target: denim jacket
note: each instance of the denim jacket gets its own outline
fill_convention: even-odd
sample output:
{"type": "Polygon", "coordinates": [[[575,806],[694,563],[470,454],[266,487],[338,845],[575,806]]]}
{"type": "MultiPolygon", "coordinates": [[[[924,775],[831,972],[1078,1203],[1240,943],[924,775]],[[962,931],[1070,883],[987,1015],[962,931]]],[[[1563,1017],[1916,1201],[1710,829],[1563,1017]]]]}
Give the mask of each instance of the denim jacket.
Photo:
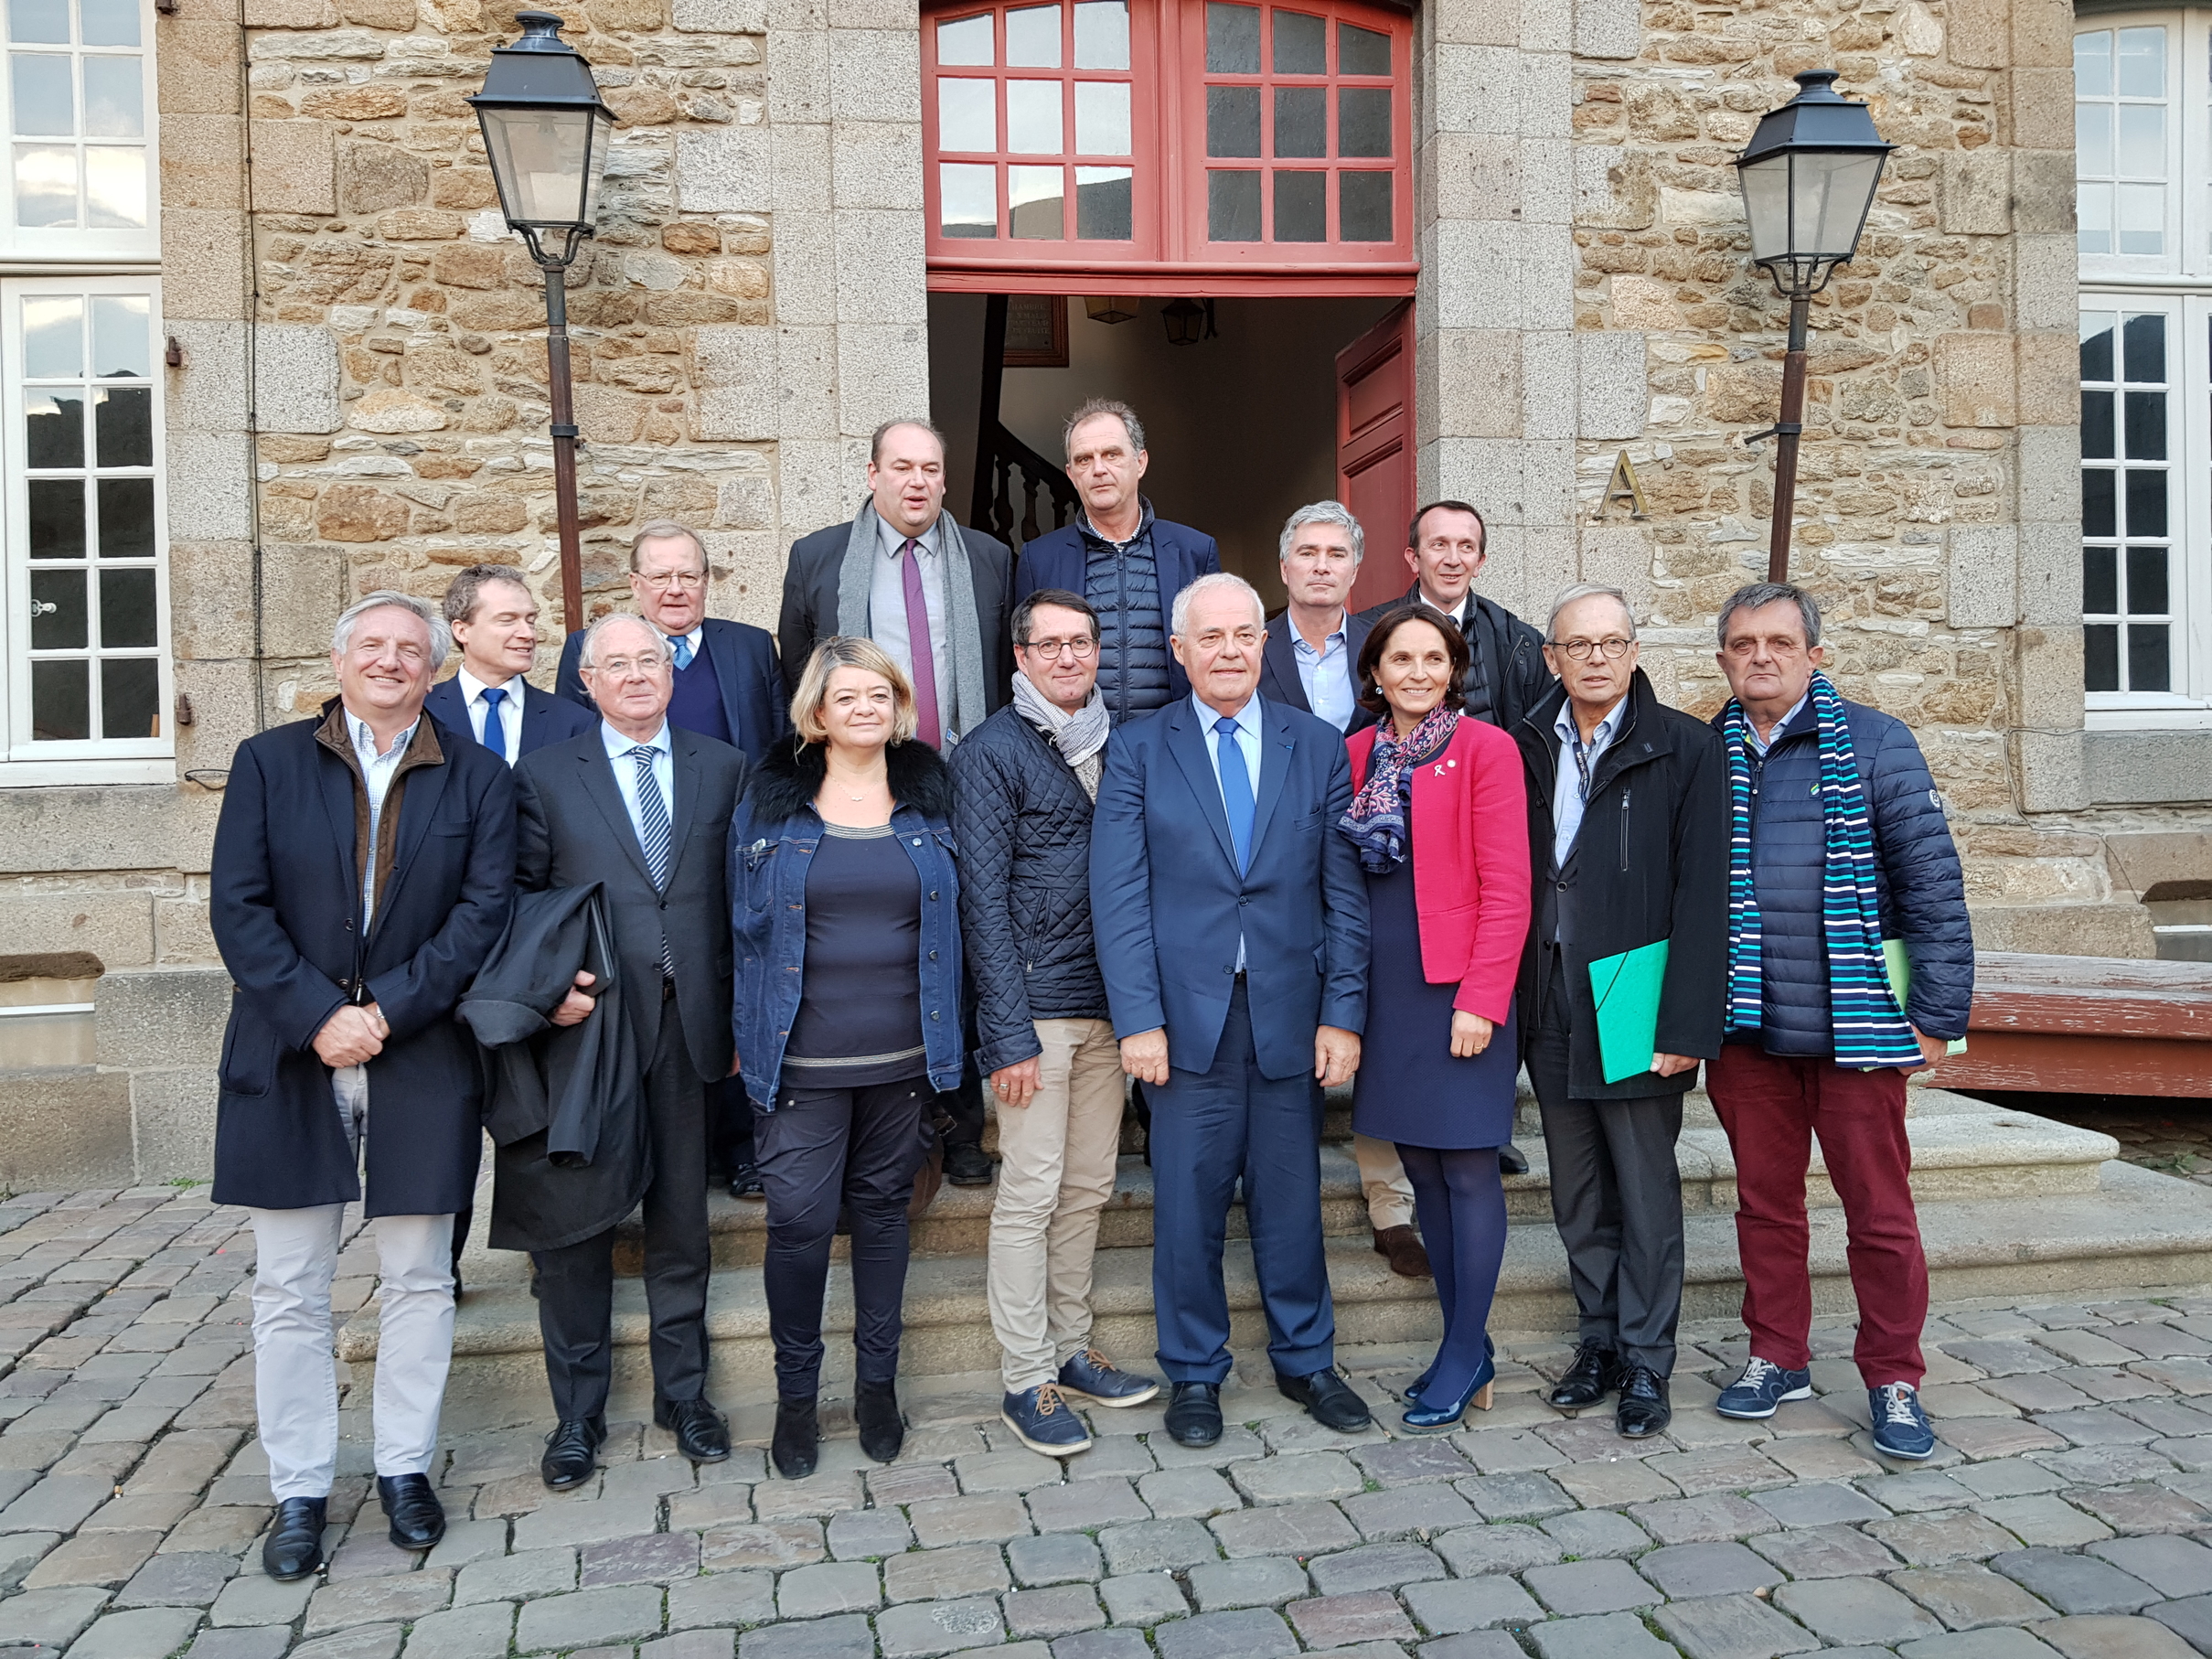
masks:
{"type": "MultiPolygon", "coordinates": [[[[807,875],[821,838],[822,822],[813,805],[824,771],[823,751],[811,744],[794,760],[788,745],[778,742],[764,758],[731,819],[728,878],[735,947],[733,1030],[746,1093],[758,1110],[774,1111],[788,1040],[804,992],[807,875]]],[[[933,748],[910,741],[887,751],[894,809],[890,822],[917,871],[922,893],[921,955],[917,963],[927,1073],[934,1089],[956,1087],[962,1068],[962,961],[949,770],[933,748]]]]}

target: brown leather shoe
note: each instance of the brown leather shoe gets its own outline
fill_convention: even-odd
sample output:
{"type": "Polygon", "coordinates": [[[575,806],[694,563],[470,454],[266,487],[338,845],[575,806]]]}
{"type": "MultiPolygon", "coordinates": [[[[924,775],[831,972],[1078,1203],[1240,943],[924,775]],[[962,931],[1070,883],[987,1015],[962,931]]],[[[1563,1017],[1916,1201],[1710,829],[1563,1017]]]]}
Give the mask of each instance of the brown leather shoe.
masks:
{"type": "Polygon", "coordinates": [[[1386,1257],[1394,1272],[1399,1276],[1416,1279],[1433,1278],[1432,1268],[1424,1246],[1414,1227],[1408,1224],[1374,1231],[1374,1251],[1386,1257]]]}

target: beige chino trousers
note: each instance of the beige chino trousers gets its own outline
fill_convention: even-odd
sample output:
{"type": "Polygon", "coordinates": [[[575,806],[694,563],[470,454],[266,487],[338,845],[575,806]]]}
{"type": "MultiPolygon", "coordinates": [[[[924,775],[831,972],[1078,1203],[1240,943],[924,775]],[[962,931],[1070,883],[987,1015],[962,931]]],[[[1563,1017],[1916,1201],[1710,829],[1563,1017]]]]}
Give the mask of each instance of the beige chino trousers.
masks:
{"type": "Polygon", "coordinates": [[[994,1331],[1001,1348],[1004,1388],[1018,1394],[1055,1380],[1060,1364],[1090,1346],[1093,1263],[1103,1207],[1114,1190],[1125,1096],[1119,1050],[1109,1022],[1093,1019],[1040,1019],[1032,1022],[1042,1047],[1040,1088],[1027,1108],[996,1102],[1000,1159],[988,1255],[988,1298],[994,1331]]]}
{"type": "Polygon", "coordinates": [[[1377,1232],[1415,1223],[1415,1200],[1410,1182],[1405,1174],[1395,1143],[1353,1133],[1353,1150],[1373,1229],[1377,1232]]]}

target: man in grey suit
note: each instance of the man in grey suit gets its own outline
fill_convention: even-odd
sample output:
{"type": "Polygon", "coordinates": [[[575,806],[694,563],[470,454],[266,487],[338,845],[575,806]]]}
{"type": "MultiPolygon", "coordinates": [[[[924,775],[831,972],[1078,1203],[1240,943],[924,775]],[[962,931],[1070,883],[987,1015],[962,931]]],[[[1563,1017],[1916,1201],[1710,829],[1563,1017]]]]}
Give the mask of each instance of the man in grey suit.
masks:
{"type": "MultiPolygon", "coordinates": [[[[638,1055],[645,1058],[647,1135],[654,1175],[643,1200],[655,1419],[694,1462],[719,1461],[729,1455],[727,1426],[707,1398],[706,1290],[711,1263],[707,1212],[705,1086],[732,1073],[732,950],[724,869],[728,825],[749,765],[734,746],[668,724],[674,664],[668,639],[638,617],[617,614],[593,625],[581,649],[581,671],[602,719],[590,733],[525,756],[514,770],[518,799],[517,888],[531,892],[603,883],[638,1055]]],[[[557,1420],[540,1467],[547,1485],[561,1491],[582,1483],[593,1472],[612,1373],[613,1228],[570,1246],[536,1252],[541,1332],[557,1420]]],[[[594,1015],[587,972],[552,1019],[574,1024],[594,1015]]]]}

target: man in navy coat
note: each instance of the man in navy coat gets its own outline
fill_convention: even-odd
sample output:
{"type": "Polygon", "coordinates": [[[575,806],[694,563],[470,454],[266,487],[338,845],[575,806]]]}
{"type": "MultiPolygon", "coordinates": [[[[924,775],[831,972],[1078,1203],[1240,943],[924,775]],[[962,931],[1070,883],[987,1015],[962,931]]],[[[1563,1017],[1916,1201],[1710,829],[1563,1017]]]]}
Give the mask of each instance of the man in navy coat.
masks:
{"type": "Polygon", "coordinates": [[[1258,594],[1240,578],[1215,573],[1185,588],[1171,609],[1171,644],[1194,694],[1114,733],[1096,800],[1090,866],[1095,935],[1125,1071],[1149,1087],[1156,1200],[1153,1286],[1161,1364],[1174,1386],[1164,1426],[1182,1445],[1212,1445],[1223,1432],[1219,1390],[1232,1365],[1222,1262],[1227,1210],[1241,1174],[1277,1386],[1327,1427],[1352,1433],[1369,1425],[1367,1408],[1333,1370],[1334,1322],[1322,1242],[1318,1152],[1324,1086],[1344,1083],[1357,1067],[1365,1011],[1370,937],[1365,889],[1354,849],[1335,829],[1353,795],[1345,744],[1331,725],[1256,693],[1266,626],[1258,594]]]}
{"type": "Polygon", "coordinates": [[[424,696],[451,644],[443,616],[422,599],[379,591],[347,608],[333,630],[332,665],[341,690],[320,715],[262,733],[240,744],[230,772],[211,859],[211,927],[236,989],[220,1060],[213,1201],[247,1207],[255,1233],[254,1333],[257,1415],[278,1512],[262,1553],[270,1575],[289,1581],[316,1570],[337,1448],[337,1397],[331,1343],[331,1290],[346,1204],[360,1201],[379,1250],[381,1326],[374,1392],[375,1470],[394,1546],[426,1550],[443,1535],[443,1515],[429,1480],[453,1339],[452,1219],[471,1199],[480,1143],[478,1051],[452,1012],[508,922],[516,865],[516,796],[506,767],[486,750],[423,713],[424,696]]]}

